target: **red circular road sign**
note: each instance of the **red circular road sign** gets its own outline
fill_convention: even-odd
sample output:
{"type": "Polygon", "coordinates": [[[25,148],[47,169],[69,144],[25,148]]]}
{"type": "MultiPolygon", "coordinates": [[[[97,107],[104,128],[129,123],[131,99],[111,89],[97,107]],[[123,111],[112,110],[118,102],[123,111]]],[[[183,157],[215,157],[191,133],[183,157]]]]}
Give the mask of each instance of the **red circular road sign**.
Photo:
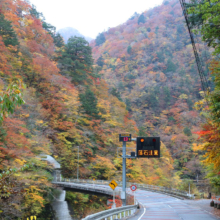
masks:
{"type": "Polygon", "coordinates": [[[136,191],[137,188],[136,185],[131,185],[130,188],[132,191],[136,191]]]}

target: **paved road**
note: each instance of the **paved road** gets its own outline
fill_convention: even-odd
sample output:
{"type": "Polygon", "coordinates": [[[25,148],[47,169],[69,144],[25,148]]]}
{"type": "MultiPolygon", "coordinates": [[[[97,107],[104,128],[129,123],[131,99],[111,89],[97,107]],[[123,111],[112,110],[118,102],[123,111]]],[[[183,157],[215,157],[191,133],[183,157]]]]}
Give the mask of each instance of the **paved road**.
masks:
{"type": "MultiPolygon", "coordinates": [[[[220,219],[220,218],[216,217],[207,211],[203,209],[198,205],[192,205],[192,201],[186,200],[182,200],[165,195],[153,192],[145,191],[141,190],[137,190],[136,195],[137,200],[143,205],[144,209],[140,209],[142,210],[137,214],[139,215],[129,219],[134,220],[213,220],[220,219]]],[[[207,205],[209,205],[208,202],[207,205]]]]}
{"type": "MultiPolygon", "coordinates": [[[[216,209],[209,207],[210,200],[201,200],[197,201],[193,200],[182,200],[166,195],[158,193],[147,191],[141,190],[137,190],[135,194],[137,201],[142,204],[144,208],[140,210],[140,212],[134,217],[129,218],[129,220],[216,220],[220,218],[210,213],[216,211],[216,209]]],[[[98,187],[103,188],[109,188],[109,186],[103,185],[98,185],[98,187]]],[[[131,189],[127,189],[128,192],[131,193],[131,189]]],[[[121,187],[116,187],[119,188],[121,187]]]]}

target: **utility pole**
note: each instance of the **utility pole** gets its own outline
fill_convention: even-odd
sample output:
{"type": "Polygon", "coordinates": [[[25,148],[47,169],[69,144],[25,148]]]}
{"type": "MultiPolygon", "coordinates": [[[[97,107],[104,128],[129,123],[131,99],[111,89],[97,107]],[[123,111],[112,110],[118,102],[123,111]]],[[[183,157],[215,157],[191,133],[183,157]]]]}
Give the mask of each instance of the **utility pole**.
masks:
{"type": "Polygon", "coordinates": [[[79,178],[79,146],[77,146],[78,148],[78,157],[77,170],[77,181],[79,178]]]}
{"type": "Polygon", "coordinates": [[[122,187],[121,198],[122,200],[123,206],[126,206],[126,143],[127,142],[123,141],[123,165],[122,180],[122,187]]]}

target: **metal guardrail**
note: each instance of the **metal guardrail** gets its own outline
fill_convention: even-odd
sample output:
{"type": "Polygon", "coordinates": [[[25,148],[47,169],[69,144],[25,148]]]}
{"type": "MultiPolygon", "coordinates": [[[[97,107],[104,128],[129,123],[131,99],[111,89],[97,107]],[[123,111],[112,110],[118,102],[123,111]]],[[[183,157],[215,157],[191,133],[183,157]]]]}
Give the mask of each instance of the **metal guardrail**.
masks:
{"type": "MultiPolygon", "coordinates": [[[[104,194],[111,195],[113,194],[113,191],[107,188],[103,188],[99,186],[96,186],[97,182],[92,181],[92,183],[90,180],[84,181],[86,180],[81,181],[77,181],[77,184],[75,179],[69,179],[63,178],[59,176],[58,178],[56,177],[54,178],[53,183],[59,186],[83,190],[96,192],[104,194]],[[86,185],[88,184],[93,184],[91,185],[86,185]]],[[[135,213],[138,206],[138,204],[134,205],[124,206],[123,207],[115,208],[107,210],[97,213],[87,216],[84,220],[103,220],[101,219],[107,220],[109,217],[111,220],[115,219],[129,216],[135,213]]],[[[121,190],[115,190],[115,195],[119,195],[120,197],[121,190]]],[[[109,184],[109,181],[105,181],[105,184],[102,180],[101,184],[106,185],[109,184]]]]}
{"type": "MultiPolygon", "coordinates": [[[[170,188],[159,186],[145,184],[141,184],[135,183],[127,182],[127,187],[129,187],[134,184],[138,187],[138,189],[146,190],[155,192],[159,192],[161,193],[170,195],[176,197],[182,197],[190,199],[194,199],[194,195],[187,193],[189,192],[178,190],[179,189],[170,188]]],[[[80,179],[67,179],[60,177],[60,180],[64,182],[83,183],[89,184],[109,185],[110,181],[104,180],[92,180],[86,179],[88,180],[80,179]]],[[[118,181],[117,180],[118,186],[122,186],[122,182],[118,181]]]]}
{"type": "Polygon", "coordinates": [[[121,219],[122,217],[126,217],[135,213],[138,205],[128,205],[130,206],[126,206],[118,208],[111,209],[107,210],[94,214],[90,215],[83,219],[81,220],[100,220],[104,219],[106,220],[110,217],[111,220],[114,219],[121,219]]]}
{"type": "MultiPolygon", "coordinates": [[[[74,188],[83,190],[92,191],[104,194],[112,195],[112,190],[98,186],[96,185],[109,185],[110,181],[102,180],[92,180],[86,179],[88,180],[78,179],[70,179],[62,178],[60,174],[59,176],[56,175],[53,182],[55,184],[63,187],[74,188]],[[91,184],[92,185],[87,185],[87,184],[91,184]]],[[[110,217],[111,220],[128,216],[134,214],[136,210],[138,205],[132,205],[130,206],[126,206],[118,208],[115,208],[90,215],[83,219],[84,220],[102,220],[102,219],[106,220],[110,217]]],[[[140,189],[145,190],[163,193],[166,194],[176,197],[178,197],[178,196],[187,198],[194,199],[194,196],[184,191],[181,191],[176,189],[163,187],[162,186],[158,186],[143,184],[132,183],[128,182],[126,187],[129,187],[134,184],[140,189]]],[[[115,190],[115,195],[120,195],[121,191],[122,190],[115,190]]],[[[122,182],[118,181],[117,180],[118,186],[122,186],[122,182]]]]}
{"type": "MultiPolygon", "coordinates": [[[[72,188],[86,191],[90,191],[103,194],[112,195],[113,193],[113,191],[109,189],[105,188],[101,188],[100,185],[98,188],[95,184],[93,185],[85,185],[77,183],[74,183],[76,182],[69,180],[71,179],[64,179],[60,182],[56,181],[51,182],[59,186],[68,188],[72,188]]],[[[120,197],[120,190],[115,190],[115,195],[119,195],[120,197]]]]}

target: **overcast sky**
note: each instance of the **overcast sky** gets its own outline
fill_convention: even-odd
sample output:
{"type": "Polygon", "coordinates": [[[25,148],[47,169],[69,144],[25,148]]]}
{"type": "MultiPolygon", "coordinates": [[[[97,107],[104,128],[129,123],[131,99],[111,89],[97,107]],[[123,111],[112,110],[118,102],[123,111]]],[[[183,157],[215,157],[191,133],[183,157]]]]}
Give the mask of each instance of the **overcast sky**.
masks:
{"type": "Polygon", "coordinates": [[[94,38],[100,33],[106,30],[110,27],[114,27],[125,22],[129,18],[136,12],[140,13],[161,4],[164,0],[28,0],[36,6],[38,11],[43,13],[46,19],[46,21],[56,27],[58,30],[65,27],[72,27],[78,30],[82,35],[94,38]]]}

